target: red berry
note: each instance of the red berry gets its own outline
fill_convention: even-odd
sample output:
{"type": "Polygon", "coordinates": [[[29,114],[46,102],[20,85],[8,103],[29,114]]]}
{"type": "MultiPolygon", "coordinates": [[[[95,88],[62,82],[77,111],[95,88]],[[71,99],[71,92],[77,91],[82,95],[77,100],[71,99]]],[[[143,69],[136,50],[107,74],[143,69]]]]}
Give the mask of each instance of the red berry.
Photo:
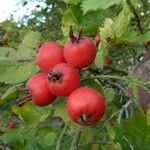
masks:
{"type": "Polygon", "coordinates": [[[108,57],[106,57],[105,62],[106,65],[111,65],[112,63],[111,59],[108,57]]]}
{"type": "Polygon", "coordinates": [[[8,126],[6,127],[11,129],[16,127],[16,126],[15,122],[11,121],[9,121],[7,125],[8,126]]]}
{"type": "Polygon", "coordinates": [[[43,70],[41,71],[47,72],[51,69],[56,65],[60,63],[66,62],[65,61],[63,54],[63,47],[58,44],[54,42],[47,42],[43,44],[42,44],[38,51],[37,58],[37,62],[38,66],[43,70]]]}
{"type": "Polygon", "coordinates": [[[29,91],[31,94],[32,99],[33,103],[39,106],[45,106],[51,103],[55,100],[56,97],[49,91],[47,84],[47,74],[43,73],[38,73],[40,74],[33,75],[27,82],[26,87],[29,91]]]}
{"type": "Polygon", "coordinates": [[[95,38],[96,47],[97,46],[98,46],[101,41],[100,35],[98,33],[95,38]]]}
{"type": "Polygon", "coordinates": [[[92,40],[90,38],[86,37],[81,37],[80,39],[72,41],[71,39],[68,40],[65,45],[64,50],[64,56],[67,62],[76,67],[81,69],[82,68],[87,67],[92,64],[95,58],[96,54],[96,47],[92,40]]]}
{"type": "Polygon", "coordinates": [[[147,42],[147,46],[150,46],[150,38],[147,42]]]}
{"type": "Polygon", "coordinates": [[[48,85],[49,89],[54,95],[59,96],[66,96],[70,95],[70,93],[80,86],[80,75],[77,69],[72,66],[72,65],[66,63],[62,63],[57,65],[49,72],[48,79],[48,85]]]}
{"type": "Polygon", "coordinates": [[[103,95],[99,92],[92,88],[85,87],[81,87],[72,92],[70,96],[68,97],[67,102],[67,111],[72,120],[77,123],[86,126],[93,125],[97,123],[103,116],[105,111],[105,104],[103,95]]]}

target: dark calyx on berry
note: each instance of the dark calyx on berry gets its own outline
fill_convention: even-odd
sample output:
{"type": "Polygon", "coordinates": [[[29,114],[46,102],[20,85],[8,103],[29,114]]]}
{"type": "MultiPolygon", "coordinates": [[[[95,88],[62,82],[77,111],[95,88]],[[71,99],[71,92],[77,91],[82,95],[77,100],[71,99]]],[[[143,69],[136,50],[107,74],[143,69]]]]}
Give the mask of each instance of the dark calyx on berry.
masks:
{"type": "Polygon", "coordinates": [[[49,73],[48,78],[50,80],[58,83],[62,83],[62,78],[63,74],[59,71],[53,71],[53,70],[49,73]]]}
{"type": "Polygon", "coordinates": [[[72,43],[77,42],[75,43],[80,43],[80,39],[82,39],[83,32],[82,28],[79,32],[79,33],[78,37],[76,37],[74,36],[72,26],[70,26],[70,30],[69,35],[70,38],[72,43]]]}
{"type": "Polygon", "coordinates": [[[88,124],[89,121],[90,123],[92,116],[91,114],[83,114],[78,118],[77,122],[82,125],[84,125],[88,124]]]}

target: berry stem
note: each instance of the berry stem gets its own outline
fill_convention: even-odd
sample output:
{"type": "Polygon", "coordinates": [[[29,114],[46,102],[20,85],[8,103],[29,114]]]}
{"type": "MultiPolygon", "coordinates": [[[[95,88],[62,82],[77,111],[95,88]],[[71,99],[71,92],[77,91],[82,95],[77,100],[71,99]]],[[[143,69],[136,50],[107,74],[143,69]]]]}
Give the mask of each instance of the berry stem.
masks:
{"type": "Polygon", "coordinates": [[[17,104],[18,106],[22,106],[26,101],[30,101],[31,97],[32,97],[31,93],[28,94],[22,97],[17,100],[17,104]]]}

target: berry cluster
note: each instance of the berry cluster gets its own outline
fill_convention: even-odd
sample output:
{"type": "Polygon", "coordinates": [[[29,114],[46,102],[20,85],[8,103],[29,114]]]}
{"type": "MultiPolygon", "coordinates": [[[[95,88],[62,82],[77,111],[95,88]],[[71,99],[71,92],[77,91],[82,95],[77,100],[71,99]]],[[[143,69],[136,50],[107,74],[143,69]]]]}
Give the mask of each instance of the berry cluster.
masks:
{"type": "Polygon", "coordinates": [[[105,104],[103,95],[95,89],[87,87],[80,87],[80,75],[79,71],[83,68],[87,67],[92,64],[95,58],[96,54],[96,47],[93,41],[89,38],[82,35],[82,29],[79,33],[78,37],[74,37],[72,29],[70,29],[70,37],[67,41],[64,47],[61,46],[55,42],[48,42],[44,43],[39,47],[37,56],[36,60],[37,64],[44,73],[39,73],[32,76],[27,82],[26,87],[28,95],[27,96],[28,98],[31,97],[33,103],[39,106],[45,106],[51,103],[55,100],[57,96],[67,96],[66,108],[69,116],[75,122],[82,125],[87,126],[97,123],[104,114],[105,110],[105,104]]]}

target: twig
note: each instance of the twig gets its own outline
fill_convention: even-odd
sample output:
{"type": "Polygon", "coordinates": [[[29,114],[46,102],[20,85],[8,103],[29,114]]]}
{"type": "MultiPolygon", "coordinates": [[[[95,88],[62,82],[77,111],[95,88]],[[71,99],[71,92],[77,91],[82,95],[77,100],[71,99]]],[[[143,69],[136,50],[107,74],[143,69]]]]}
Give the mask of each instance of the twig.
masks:
{"type": "Polygon", "coordinates": [[[61,150],[61,144],[65,134],[68,128],[68,126],[69,125],[65,124],[64,128],[57,141],[56,148],[56,150],[61,150]]]}
{"type": "Polygon", "coordinates": [[[128,72],[125,71],[118,68],[114,67],[110,65],[105,65],[105,68],[111,69],[113,71],[119,72],[125,75],[128,75],[128,72]]]}
{"type": "Polygon", "coordinates": [[[81,129],[78,129],[78,130],[75,134],[73,138],[73,140],[71,144],[71,150],[78,150],[78,144],[80,139],[81,133],[81,129]]]}
{"type": "Polygon", "coordinates": [[[82,78],[81,81],[84,81],[90,79],[111,79],[120,80],[127,81],[127,79],[123,77],[119,76],[111,75],[96,75],[98,76],[93,76],[82,78]]]}

